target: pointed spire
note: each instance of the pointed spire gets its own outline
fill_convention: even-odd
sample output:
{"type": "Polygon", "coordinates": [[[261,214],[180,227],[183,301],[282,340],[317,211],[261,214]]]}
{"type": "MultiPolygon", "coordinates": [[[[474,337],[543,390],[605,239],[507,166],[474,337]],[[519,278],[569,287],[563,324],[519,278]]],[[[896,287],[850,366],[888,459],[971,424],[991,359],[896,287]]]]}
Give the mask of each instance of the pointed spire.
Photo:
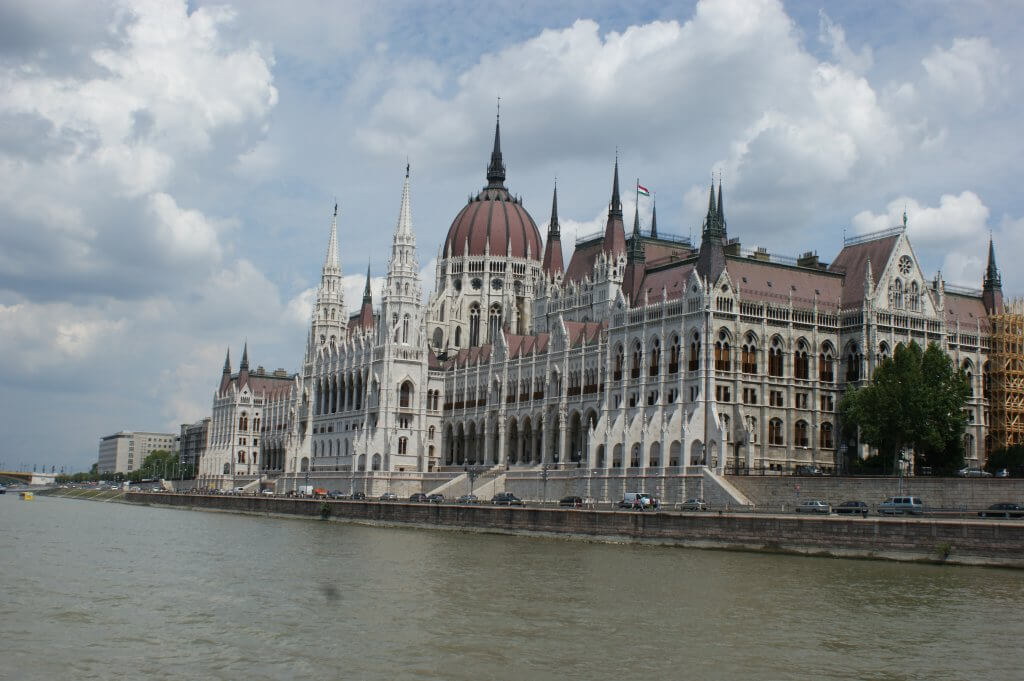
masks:
{"type": "Polygon", "coordinates": [[[365,304],[372,301],[371,286],[370,261],[368,261],[365,286],[363,296],[363,303],[365,304]]]}
{"type": "Polygon", "coordinates": [[[716,222],[724,238],[726,235],[726,221],[724,216],[723,199],[723,193],[721,177],[720,176],[717,201],[716,218],[716,222]]]}
{"type": "Polygon", "coordinates": [[[633,236],[639,236],[640,232],[639,218],[638,207],[638,201],[635,205],[635,209],[633,231],[633,236]]]}
{"type": "Polygon", "coordinates": [[[505,179],[505,172],[500,145],[500,109],[496,119],[494,142],[490,163],[488,167],[486,176],[488,183],[488,187],[503,187],[505,179]]]}
{"type": "Polygon", "coordinates": [[[652,238],[657,238],[656,209],[656,199],[652,199],[652,210],[651,227],[650,232],[652,238]]]}
{"type": "Polygon", "coordinates": [[[559,234],[558,210],[557,207],[557,179],[554,186],[552,203],[551,218],[549,224],[549,239],[552,234],[559,234]]]}
{"type": "Polygon", "coordinates": [[[616,214],[621,218],[622,212],[622,208],[619,189],[619,179],[618,156],[616,151],[613,181],[613,186],[611,202],[609,210],[609,216],[616,214]]]}
{"type": "Polygon", "coordinates": [[[337,226],[338,204],[335,202],[327,252],[325,257],[324,268],[336,268],[340,266],[339,263],[337,237],[337,226]]]}
{"type": "Polygon", "coordinates": [[[870,257],[868,257],[866,262],[864,280],[864,292],[865,298],[869,298],[873,296],[874,286],[874,281],[870,257]]]}
{"type": "Polygon", "coordinates": [[[1001,287],[1001,276],[997,267],[994,249],[994,241],[990,235],[988,259],[985,275],[984,284],[984,288],[994,288],[1001,287]]]}
{"type": "Polygon", "coordinates": [[[249,364],[247,350],[247,340],[244,346],[242,360],[241,359],[240,370],[242,372],[247,372],[249,368],[249,364]]]}
{"type": "Polygon", "coordinates": [[[707,218],[709,224],[715,213],[715,194],[713,180],[712,181],[709,190],[709,198],[707,218]]]}
{"type": "Polygon", "coordinates": [[[619,189],[618,155],[616,151],[613,179],[612,197],[610,202],[603,243],[603,251],[610,255],[616,255],[624,253],[626,249],[622,210],[619,189]]]}
{"type": "Polygon", "coordinates": [[[395,233],[395,237],[413,237],[411,212],[410,203],[410,190],[409,165],[407,162],[406,172],[403,187],[400,211],[395,233]]]}
{"type": "Polygon", "coordinates": [[[230,352],[230,348],[228,348],[227,351],[224,365],[223,369],[223,373],[227,374],[231,374],[230,352]]]}
{"type": "Polygon", "coordinates": [[[560,233],[557,210],[557,181],[553,190],[552,210],[544,251],[542,263],[543,270],[550,278],[564,273],[564,265],[560,239],[560,233]]]}

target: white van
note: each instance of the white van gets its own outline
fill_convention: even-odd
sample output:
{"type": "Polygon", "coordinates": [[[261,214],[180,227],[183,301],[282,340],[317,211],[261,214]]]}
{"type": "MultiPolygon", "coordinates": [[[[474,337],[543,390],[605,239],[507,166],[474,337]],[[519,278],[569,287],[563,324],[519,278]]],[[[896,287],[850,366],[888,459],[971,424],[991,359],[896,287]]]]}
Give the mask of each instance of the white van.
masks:
{"type": "Polygon", "coordinates": [[[618,503],[618,508],[638,508],[645,509],[650,507],[652,503],[650,495],[646,493],[634,492],[636,493],[625,493],[622,498],[618,503]]]}
{"type": "Polygon", "coordinates": [[[893,515],[902,514],[921,515],[923,512],[923,503],[920,498],[911,496],[890,497],[877,506],[879,515],[893,515]]]}

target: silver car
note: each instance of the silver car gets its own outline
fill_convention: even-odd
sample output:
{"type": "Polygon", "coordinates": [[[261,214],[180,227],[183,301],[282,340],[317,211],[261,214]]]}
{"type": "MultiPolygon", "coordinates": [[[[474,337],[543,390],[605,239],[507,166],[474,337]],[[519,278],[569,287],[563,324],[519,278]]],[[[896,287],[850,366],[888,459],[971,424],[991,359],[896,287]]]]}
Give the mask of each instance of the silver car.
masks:
{"type": "Polygon", "coordinates": [[[806,500],[797,505],[796,510],[797,513],[812,513],[831,514],[831,508],[829,504],[822,500],[806,500]]]}
{"type": "Polygon", "coordinates": [[[708,510],[708,505],[702,498],[692,498],[687,500],[680,505],[681,510],[688,511],[704,511],[708,510]]]}

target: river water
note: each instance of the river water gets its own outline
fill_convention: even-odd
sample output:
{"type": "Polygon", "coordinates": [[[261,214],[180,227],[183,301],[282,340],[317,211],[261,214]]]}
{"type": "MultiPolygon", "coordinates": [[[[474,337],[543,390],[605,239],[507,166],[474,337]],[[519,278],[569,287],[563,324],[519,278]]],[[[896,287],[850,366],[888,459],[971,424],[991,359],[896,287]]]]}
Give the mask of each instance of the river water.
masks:
{"type": "Polygon", "coordinates": [[[618,545],[456,532],[367,527],[330,522],[175,510],[42,497],[30,503],[0,495],[0,584],[4,605],[0,626],[0,679],[520,679],[745,679],[1020,679],[1024,658],[1019,642],[1024,623],[1024,573],[1007,570],[784,556],[633,545],[618,545]]]}

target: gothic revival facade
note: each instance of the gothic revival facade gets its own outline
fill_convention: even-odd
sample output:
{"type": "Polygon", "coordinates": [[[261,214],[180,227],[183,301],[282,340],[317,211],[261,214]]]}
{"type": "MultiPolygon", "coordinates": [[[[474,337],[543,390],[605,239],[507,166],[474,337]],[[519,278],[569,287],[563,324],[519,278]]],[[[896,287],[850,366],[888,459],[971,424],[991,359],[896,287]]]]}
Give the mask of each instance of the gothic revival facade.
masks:
{"type": "Polygon", "coordinates": [[[805,463],[840,471],[869,450],[853,436],[842,437],[836,409],[844,389],[868,381],[878,363],[901,343],[938,343],[970,377],[973,394],[963,453],[974,466],[983,462],[987,432],[986,369],[989,351],[989,318],[1002,308],[1001,284],[992,246],[983,290],[956,289],[922,272],[903,224],[881,232],[850,238],[830,264],[809,252],[795,259],[747,249],[728,233],[722,186],[711,187],[699,244],[658,231],[656,214],[642,231],[638,211],[626,236],[616,160],[605,230],[578,238],[567,266],[563,262],[556,187],[545,241],[521,199],[508,191],[498,125],[484,186],[456,216],[438,253],[435,289],[424,302],[410,203],[410,180],[407,168],[380,309],[374,310],[368,280],[359,312],[349,315],[342,295],[336,208],[302,368],[297,376],[249,377],[246,360],[237,377],[227,364],[215,401],[206,474],[284,476],[290,486],[303,479],[370,477],[438,482],[468,468],[547,476],[547,470],[573,470],[590,478],[686,474],[690,470],[787,471],[805,463]],[[254,430],[238,428],[243,410],[249,419],[263,419],[254,430]]]}

